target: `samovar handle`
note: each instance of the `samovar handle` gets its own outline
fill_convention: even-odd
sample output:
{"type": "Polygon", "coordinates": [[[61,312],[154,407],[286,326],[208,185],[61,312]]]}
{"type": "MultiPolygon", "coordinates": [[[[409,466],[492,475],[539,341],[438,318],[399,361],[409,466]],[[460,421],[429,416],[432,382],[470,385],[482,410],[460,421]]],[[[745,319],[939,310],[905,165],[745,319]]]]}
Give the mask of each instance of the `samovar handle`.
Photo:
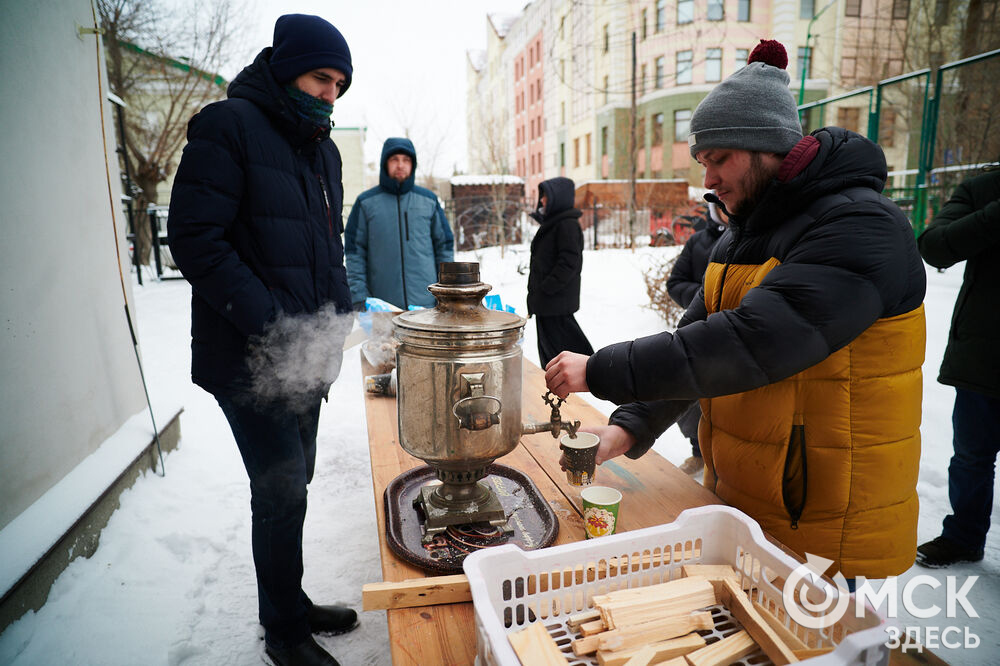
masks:
{"type": "Polygon", "coordinates": [[[453,413],[459,422],[459,427],[474,431],[484,430],[500,423],[500,413],[502,409],[502,402],[497,397],[484,395],[462,398],[453,405],[453,413]],[[495,403],[495,411],[489,408],[495,403]]]}

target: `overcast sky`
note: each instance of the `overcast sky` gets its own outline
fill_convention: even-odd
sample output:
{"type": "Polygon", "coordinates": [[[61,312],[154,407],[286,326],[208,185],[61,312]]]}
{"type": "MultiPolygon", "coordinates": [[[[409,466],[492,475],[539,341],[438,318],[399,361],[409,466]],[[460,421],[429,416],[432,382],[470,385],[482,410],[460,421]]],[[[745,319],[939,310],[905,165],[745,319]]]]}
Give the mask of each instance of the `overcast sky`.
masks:
{"type": "MultiPolygon", "coordinates": [[[[377,161],[385,138],[403,135],[408,127],[418,154],[418,171],[431,166],[437,175],[451,176],[453,166],[466,171],[466,125],[465,121],[466,51],[486,48],[488,13],[516,14],[527,4],[527,0],[356,0],[350,3],[339,0],[246,0],[251,8],[243,59],[248,63],[260,49],[271,44],[274,22],[283,13],[302,13],[323,16],[340,30],[351,48],[354,70],[351,89],[336,103],[333,116],[337,127],[367,126],[366,156],[377,161]]],[[[242,66],[234,64],[230,71],[220,72],[230,80],[242,66]]]]}

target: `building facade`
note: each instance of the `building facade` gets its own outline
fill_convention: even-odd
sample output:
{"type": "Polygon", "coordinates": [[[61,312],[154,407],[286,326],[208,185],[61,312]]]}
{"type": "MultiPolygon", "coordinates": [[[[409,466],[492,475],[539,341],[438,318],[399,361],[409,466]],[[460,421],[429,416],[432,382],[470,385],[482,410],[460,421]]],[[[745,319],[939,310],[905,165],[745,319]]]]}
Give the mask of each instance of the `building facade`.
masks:
{"type": "MultiPolygon", "coordinates": [[[[634,172],[637,179],[683,179],[700,186],[704,173],[688,154],[687,135],[694,108],[714,86],[746,63],[748,55],[761,39],[777,39],[787,46],[791,92],[801,104],[832,97],[904,72],[911,0],[646,0],[580,3],[563,0],[534,0],[516,17],[489,17],[487,52],[469,55],[469,168],[486,173],[509,173],[524,177],[529,194],[545,177],[568,176],[577,181],[627,179],[634,172]]],[[[804,117],[805,131],[825,124],[839,124],[866,134],[869,102],[859,96],[804,117]]],[[[892,110],[879,119],[890,164],[905,164],[908,132],[902,110],[892,110]]]]}

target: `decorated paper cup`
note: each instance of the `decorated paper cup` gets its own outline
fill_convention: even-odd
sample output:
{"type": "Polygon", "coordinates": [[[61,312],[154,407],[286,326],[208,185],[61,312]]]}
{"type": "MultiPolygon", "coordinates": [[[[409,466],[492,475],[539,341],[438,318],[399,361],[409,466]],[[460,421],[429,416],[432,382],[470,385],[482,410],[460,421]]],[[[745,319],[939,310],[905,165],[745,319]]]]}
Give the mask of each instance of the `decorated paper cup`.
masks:
{"type": "Polygon", "coordinates": [[[580,432],[574,437],[568,434],[564,435],[560,438],[560,447],[563,452],[568,483],[575,486],[583,486],[590,485],[594,479],[596,464],[596,457],[600,439],[596,434],[585,432],[580,432]]]}
{"type": "Polygon", "coordinates": [[[622,495],[619,491],[613,488],[601,486],[592,486],[580,491],[584,510],[583,517],[586,535],[588,539],[612,534],[616,532],[619,511],[622,495]]]}

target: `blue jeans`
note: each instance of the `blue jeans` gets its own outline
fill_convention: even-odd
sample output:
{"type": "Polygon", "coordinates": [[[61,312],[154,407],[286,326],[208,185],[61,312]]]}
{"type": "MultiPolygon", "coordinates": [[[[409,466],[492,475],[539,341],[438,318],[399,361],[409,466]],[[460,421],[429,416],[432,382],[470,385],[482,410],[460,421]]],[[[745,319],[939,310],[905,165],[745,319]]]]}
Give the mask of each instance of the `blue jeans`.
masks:
{"type": "Polygon", "coordinates": [[[297,413],[279,405],[256,406],[246,394],[215,394],[216,398],[230,425],[250,480],[252,523],[252,548],[258,587],[259,620],[265,629],[265,639],[271,647],[282,648],[297,644],[311,635],[306,612],[312,604],[300,587],[303,569],[302,550],[303,523],[306,511],[307,484],[311,481],[315,467],[316,443],[320,405],[319,400],[303,413],[297,413]]]}
{"type": "Polygon", "coordinates": [[[983,551],[988,531],[992,507],[996,457],[1000,447],[1000,399],[973,391],[957,389],[953,412],[953,439],[954,453],[949,466],[949,496],[953,513],[944,519],[942,536],[971,550],[983,551]]]}

